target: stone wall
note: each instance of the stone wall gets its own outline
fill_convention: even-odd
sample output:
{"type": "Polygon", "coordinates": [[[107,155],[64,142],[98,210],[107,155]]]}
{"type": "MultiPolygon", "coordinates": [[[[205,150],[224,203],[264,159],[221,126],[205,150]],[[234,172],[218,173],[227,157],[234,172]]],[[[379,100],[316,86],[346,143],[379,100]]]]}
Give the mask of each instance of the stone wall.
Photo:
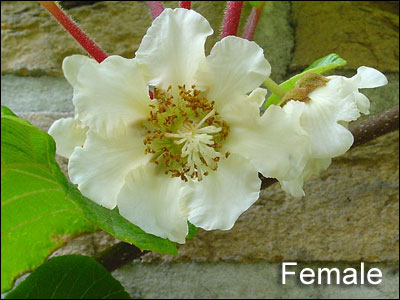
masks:
{"type": "MultiPolygon", "coordinates": [[[[347,154],[335,159],[329,169],[308,181],[305,186],[306,198],[295,198],[285,195],[276,184],[261,192],[260,199],[240,217],[231,231],[199,231],[197,236],[182,246],[177,257],[163,256],[152,253],[114,272],[131,295],[145,298],[160,297],[192,297],[207,298],[240,297],[381,298],[398,298],[399,212],[399,135],[397,131],[350,150],[347,154]],[[359,262],[376,263],[384,272],[384,282],[379,287],[363,286],[345,288],[338,286],[305,287],[293,282],[285,287],[277,280],[281,261],[305,262],[310,266],[319,267],[326,262],[343,267],[359,262]]],[[[337,53],[348,61],[347,66],[336,73],[352,76],[358,66],[365,65],[379,69],[387,75],[389,82],[387,86],[364,92],[371,99],[371,113],[374,114],[398,104],[399,92],[399,58],[398,41],[399,10],[397,1],[311,1],[270,1],[264,8],[254,39],[263,49],[272,66],[272,78],[279,82],[302,70],[315,60],[330,53],[337,53]]],[[[54,120],[73,114],[72,90],[62,75],[61,64],[65,56],[78,53],[85,54],[80,47],[37,2],[14,2],[2,1],[1,47],[1,103],[46,131],[54,120]]],[[[102,2],[68,8],[68,12],[107,53],[132,58],[151,21],[146,2],[102,2]]],[[[76,253],[92,255],[115,243],[113,238],[102,232],[74,239],[53,255],[76,253]]],[[[209,20],[215,32],[206,45],[207,53],[218,38],[225,2],[207,1],[193,1],[191,6],[209,20]]],[[[245,2],[243,21],[250,11],[250,6],[245,2]]],[[[66,160],[58,158],[62,168],[66,170],[66,160]]],[[[167,7],[176,7],[178,3],[165,1],[167,7]]]]}

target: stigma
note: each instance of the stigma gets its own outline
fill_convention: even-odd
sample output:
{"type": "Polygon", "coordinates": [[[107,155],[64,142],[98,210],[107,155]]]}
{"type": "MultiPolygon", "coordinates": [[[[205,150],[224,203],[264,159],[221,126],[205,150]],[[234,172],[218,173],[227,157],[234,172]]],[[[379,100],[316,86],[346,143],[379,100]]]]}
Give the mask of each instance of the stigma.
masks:
{"type": "Polygon", "coordinates": [[[155,88],[153,102],[150,106],[150,113],[144,125],[146,132],[146,136],[143,142],[146,146],[145,153],[151,155],[153,163],[160,164],[164,169],[165,174],[169,174],[173,177],[178,177],[187,182],[189,177],[200,181],[211,172],[217,171],[218,163],[222,157],[230,155],[222,152],[222,146],[229,133],[229,126],[220,116],[214,107],[214,101],[210,101],[202,95],[201,91],[197,90],[195,86],[188,90],[183,86],[179,86],[179,96],[171,95],[172,86],[165,91],[155,88]]]}

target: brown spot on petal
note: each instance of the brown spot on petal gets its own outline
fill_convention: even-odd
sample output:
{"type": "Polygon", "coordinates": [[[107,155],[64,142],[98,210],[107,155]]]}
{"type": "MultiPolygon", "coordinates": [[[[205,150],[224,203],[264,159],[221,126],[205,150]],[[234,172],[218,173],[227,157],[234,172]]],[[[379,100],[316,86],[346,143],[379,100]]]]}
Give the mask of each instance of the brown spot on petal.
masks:
{"type": "Polygon", "coordinates": [[[288,101],[292,100],[304,102],[307,102],[311,100],[308,96],[311,92],[320,87],[325,86],[329,79],[320,74],[314,73],[306,73],[303,77],[296,82],[295,87],[287,92],[284,96],[279,104],[280,106],[284,106],[288,101]]]}

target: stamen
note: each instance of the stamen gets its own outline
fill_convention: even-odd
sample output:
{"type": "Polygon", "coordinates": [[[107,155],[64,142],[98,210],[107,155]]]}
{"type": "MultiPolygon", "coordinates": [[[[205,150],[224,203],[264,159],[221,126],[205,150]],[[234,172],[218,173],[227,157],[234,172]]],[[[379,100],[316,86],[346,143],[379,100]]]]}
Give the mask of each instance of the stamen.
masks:
{"type": "Polygon", "coordinates": [[[215,109],[211,109],[213,110],[209,112],[200,122],[196,127],[196,128],[200,128],[203,123],[209,118],[213,115],[215,114],[215,109]]]}
{"type": "Polygon", "coordinates": [[[146,136],[143,142],[146,146],[146,153],[153,156],[152,161],[156,161],[165,167],[165,173],[173,177],[178,177],[187,182],[189,176],[192,179],[202,180],[203,176],[207,176],[209,172],[217,170],[219,160],[224,156],[219,152],[222,146],[222,143],[226,138],[229,132],[229,126],[221,118],[214,108],[214,102],[203,97],[201,92],[192,85],[192,89],[186,90],[185,86],[179,86],[179,98],[172,95],[172,87],[170,86],[166,91],[154,88],[154,101],[149,105],[151,109],[147,121],[144,125],[146,130],[146,136]]]}

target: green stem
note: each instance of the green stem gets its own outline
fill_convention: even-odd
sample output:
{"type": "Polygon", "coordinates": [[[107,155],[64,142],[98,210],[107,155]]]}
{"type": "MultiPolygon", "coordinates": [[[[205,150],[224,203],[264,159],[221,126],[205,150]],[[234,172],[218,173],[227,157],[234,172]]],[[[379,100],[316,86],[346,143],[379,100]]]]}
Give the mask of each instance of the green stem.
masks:
{"type": "Polygon", "coordinates": [[[269,77],[265,80],[264,84],[267,88],[268,89],[272,91],[279,99],[282,99],[283,97],[286,93],[287,92],[269,77]]]}

